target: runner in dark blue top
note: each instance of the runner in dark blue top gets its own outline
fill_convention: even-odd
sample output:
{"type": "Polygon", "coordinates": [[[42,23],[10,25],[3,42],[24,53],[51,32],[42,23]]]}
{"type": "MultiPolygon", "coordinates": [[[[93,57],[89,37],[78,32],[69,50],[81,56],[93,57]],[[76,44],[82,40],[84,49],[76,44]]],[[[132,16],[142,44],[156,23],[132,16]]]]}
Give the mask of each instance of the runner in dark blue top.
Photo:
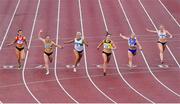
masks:
{"type": "Polygon", "coordinates": [[[138,41],[137,40],[134,33],[133,34],[132,32],[131,37],[127,37],[122,35],[121,33],[120,36],[121,37],[126,40],[128,40],[128,47],[129,45],[128,53],[128,57],[129,61],[128,62],[128,66],[131,68],[136,66],[133,66],[132,61],[132,57],[136,55],[137,49],[137,44],[140,50],[142,50],[142,48],[138,41]]]}

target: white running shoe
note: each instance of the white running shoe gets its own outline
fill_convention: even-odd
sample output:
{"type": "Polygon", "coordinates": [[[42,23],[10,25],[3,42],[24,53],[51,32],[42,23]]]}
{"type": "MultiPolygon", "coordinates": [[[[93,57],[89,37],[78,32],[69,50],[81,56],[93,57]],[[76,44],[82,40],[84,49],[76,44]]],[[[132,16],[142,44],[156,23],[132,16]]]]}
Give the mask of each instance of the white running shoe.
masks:
{"type": "Polygon", "coordinates": [[[164,67],[166,68],[170,67],[168,65],[164,64],[164,67]]]}
{"type": "Polygon", "coordinates": [[[101,65],[96,65],[97,68],[103,68],[103,66],[101,65]]]}
{"type": "Polygon", "coordinates": [[[77,72],[76,68],[73,68],[73,72],[77,72]]]}
{"type": "Polygon", "coordinates": [[[66,68],[70,68],[70,65],[66,65],[66,68]]]}
{"type": "Polygon", "coordinates": [[[158,67],[163,68],[163,65],[161,64],[159,64],[158,67]]]}
{"type": "Polygon", "coordinates": [[[137,65],[133,65],[131,66],[128,64],[127,66],[131,68],[133,68],[137,67],[137,65]]]}
{"type": "Polygon", "coordinates": [[[79,68],[80,64],[80,63],[78,63],[77,65],[79,68]]]}
{"type": "Polygon", "coordinates": [[[74,65],[66,65],[66,68],[74,68],[76,66],[74,65]]]}
{"type": "Polygon", "coordinates": [[[49,71],[48,72],[47,70],[46,75],[49,75],[49,71]]]}

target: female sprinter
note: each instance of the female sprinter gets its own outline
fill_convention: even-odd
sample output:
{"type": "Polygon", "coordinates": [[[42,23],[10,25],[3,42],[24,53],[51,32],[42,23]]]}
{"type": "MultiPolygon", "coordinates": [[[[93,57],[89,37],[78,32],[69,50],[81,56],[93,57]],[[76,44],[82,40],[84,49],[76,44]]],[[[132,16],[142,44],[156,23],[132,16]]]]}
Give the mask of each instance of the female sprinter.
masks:
{"type": "Polygon", "coordinates": [[[102,41],[101,41],[97,48],[98,50],[103,44],[103,48],[102,55],[104,61],[103,64],[103,73],[105,77],[106,75],[107,64],[109,63],[111,57],[112,51],[112,49],[116,49],[116,47],[114,43],[111,39],[111,33],[110,35],[107,31],[106,38],[102,41]]]}
{"type": "Polygon", "coordinates": [[[54,51],[54,47],[53,46],[57,47],[62,49],[63,47],[54,43],[50,38],[49,36],[46,36],[45,39],[41,38],[42,31],[41,29],[38,35],[38,39],[42,41],[44,44],[44,59],[46,71],[46,75],[50,74],[49,73],[49,67],[48,60],[51,64],[53,59],[52,57],[53,51],[54,51]]]}
{"type": "Polygon", "coordinates": [[[140,50],[142,50],[142,48],[138,41],[137,40],[135,36],[136,35],[132,33],[131,36],[132,37],[127,37],[122,35],[121,33],[120,36],[121,37],[126,40],[128,40],[129,49],[128,50],[128,58],[129,62],[128,60],[128,66],[131,68],[136,66],[133,66],[132,61],[133,56],[135,56],[137,51],[137,44],[140,50]]]}
{"type": "Polygon", "coordinates": [[[27,37],[23,36],[23,31],[22,30],[18,30],[17,36],[16,36],[14,41],[6,46],[10,46],[16,44],[16,54],[18,61],[18,69],[20,69],[22,65],[21,64],[21,60],[22,62],[25,58],[24,44],[24,42],[27,47],[27,43],[26,38],[27,37]]]}
{"type": "Polygon", "coordinates": [[[172,34],[167,31],[162,24],[161,26],[160,24],[159,30],[155,31],[156,30],[152,30],[146,29],[148,32],[157,33],[159,38],[157,42],[160,52],[160,57],[161,63],[163,66],[164,60],[164,53],[167,41],[167,35],[171,36],[169,37],[172,38],[172,34]]]}
{"type": "Polygon", "coordinates": [[[73,39],[69,41],[63,43],[65,44],[74,43],[74,49],[75,61],[73,67],[73,71],[76,72],[77,71],[76,68],[78,65],[82,57],[84,48],[83,45],[84,47],[84,43],[87,47],[88,45],[87,41],[82,38],[82,36],[81,32],[77,32],[76,35],[77,36],[73,39]]]}

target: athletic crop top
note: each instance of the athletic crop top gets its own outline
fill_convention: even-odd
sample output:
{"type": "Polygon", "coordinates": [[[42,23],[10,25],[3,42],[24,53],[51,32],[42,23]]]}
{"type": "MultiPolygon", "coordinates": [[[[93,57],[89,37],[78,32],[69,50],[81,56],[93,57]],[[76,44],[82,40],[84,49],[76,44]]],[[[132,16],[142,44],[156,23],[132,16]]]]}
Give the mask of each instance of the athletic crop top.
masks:
{"type": "Polygon", "coordinates": [[[136,39],[130,38],[129,37],[128,44],[130,47],[133,47],[137,45],[136,39]]]}
{"type": "Polygon", "coordinates": [[[104,39],[103,45],[104,49],[112,49],[112,45],[111,41],[109,42],[108,42],[105,40],[104,39]]]}
{"type": "Polygon", "coordinates": [[[52,48],[52,43],[51,42],[49,43],[45,43],[44,48],[47,49],[48,49],[52,48]]]}
{"type": "Polygon", "coordinates": [[[158,31],[158,35],[160,39],[165,39],[167,36],[166,32],[164,32],[158,31]]]}
{"type": "Polygon", "coordinates": [[[16,36],[16,43],[19,44],[23,44],[26,39],[24,36],[16,36]]]}
{"type": "Polygon", "coordinates": [[[78,41],[75,37],[74,42],[74,49],[78,51],[83,51],[84,48],[83,45],[84,47],[83,43],[84,45],[83,40],[82,38],[79,40],[78,41]]]}

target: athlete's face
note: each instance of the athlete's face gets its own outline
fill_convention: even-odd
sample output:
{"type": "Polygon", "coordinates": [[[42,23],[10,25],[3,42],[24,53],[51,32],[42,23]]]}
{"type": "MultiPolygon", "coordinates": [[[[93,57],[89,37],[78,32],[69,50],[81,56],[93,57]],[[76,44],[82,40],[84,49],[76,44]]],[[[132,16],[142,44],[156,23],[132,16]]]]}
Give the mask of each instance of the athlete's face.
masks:
{"type": "Polygon", "coordinates": [[[50,36],[46,36],[46,40],[49,41],[50,40],[50,36]]]}
{"type": "Polygon", "coordinates": [[[76,39],[81,39],[81,33],[78,32],[76,35],[76,39]]]}
{"type": "Polygon", "coordinates": [[[135,39],[133,38],[135,38],[135,34],[131,34],[131,38],[135,39]]]}
{"type": "Polygon", "coordinates": [[[111,40],[111,36],[109,34],[107,37],[106,35],[106,40],[109,41],[111,40]]]}
{"type": "Polygon", "coordinates": [[[165,29],[163,25],[162,25],[158,28],[162,31],[165,29]]]}
{"type": "Polygon", "coordinates": [[[24,33],[22,31],[18,31],[18,34],[21,35],[24,33]]]}

